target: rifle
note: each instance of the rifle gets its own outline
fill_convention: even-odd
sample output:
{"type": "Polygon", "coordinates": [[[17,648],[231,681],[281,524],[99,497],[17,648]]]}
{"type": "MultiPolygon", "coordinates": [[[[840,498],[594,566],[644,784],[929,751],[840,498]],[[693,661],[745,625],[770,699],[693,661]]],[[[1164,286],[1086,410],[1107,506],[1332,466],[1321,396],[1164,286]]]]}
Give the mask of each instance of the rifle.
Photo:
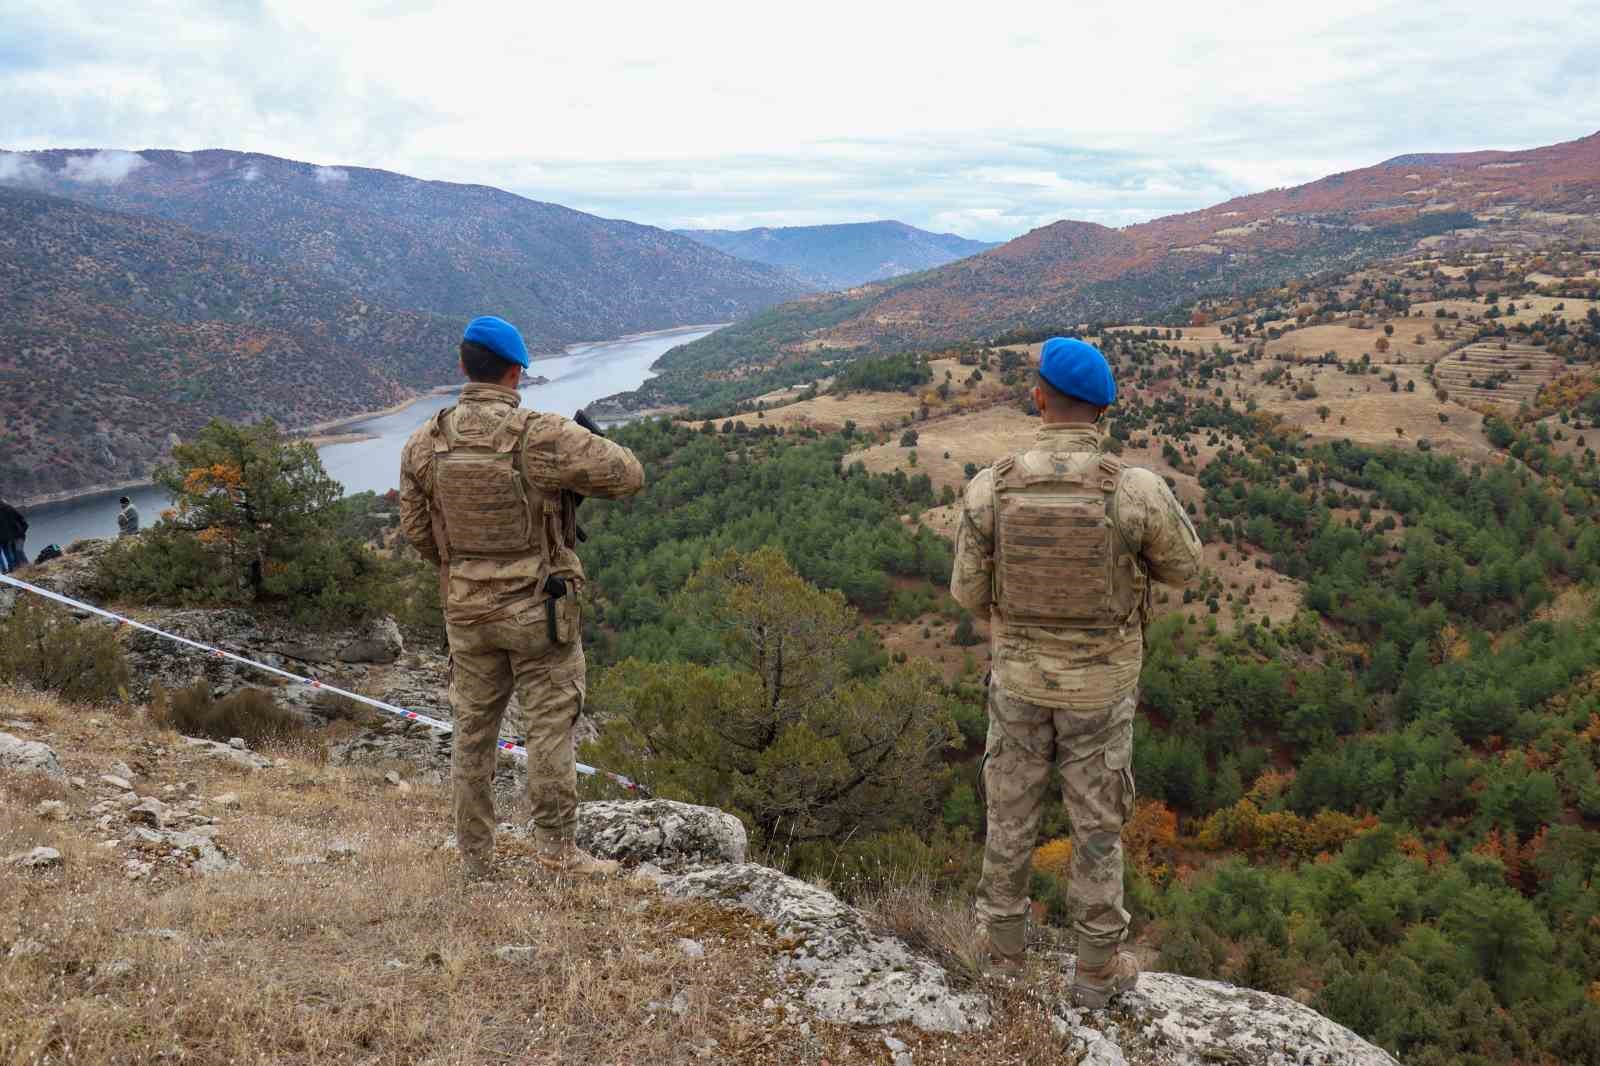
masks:
{"type": "MultiPolygon", "coordinates": [[[[576,521],[576,511],[586,498],[581,494],[563,489],[563,507],[570,505],[573,516],[573,526],[578,543],[587,541],[587,533],[576,521]]],[[[606,433],[583,409],[579,409],[573,419],[577,424],[591,433],[602,438],[606,438],[606,433]]]]}
{"type": "MultiPolygon", "coordinates": [[[[567,594],[568,587],[564,578],[551,574],[545,583],[547,636],[553,645],[557,639],[556,602],[567,594]]],[[[562,490],[563,527],[567,525],[566,515],[571,514],[571,525],[578,542],[586,542],[587,533],[576,520],[577,509],[584,501],[584,495],[568,490],[562,490]]],[[[593,434],[604,438],[606,434],[601,427],[592,420],[585,410],[579,409],[573,418],[576,423],[593,434]]]]}

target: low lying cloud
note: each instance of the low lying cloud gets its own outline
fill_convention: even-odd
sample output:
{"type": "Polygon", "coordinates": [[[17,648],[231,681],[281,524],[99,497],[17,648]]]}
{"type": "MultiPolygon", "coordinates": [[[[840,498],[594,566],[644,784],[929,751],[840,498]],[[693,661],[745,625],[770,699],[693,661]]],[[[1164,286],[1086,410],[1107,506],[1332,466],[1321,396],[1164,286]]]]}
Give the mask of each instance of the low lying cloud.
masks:
{"type": "Polygon", "coordinates": [[[116,185],[134,171],[148,164],[138,153],[118,150],[102,150],[86,156],[69,156],[65,161],[61,174],[66,180],[89,184],[116,185]]]}
{"type": "Polygon", "coordinates": [[[329,184],[347,182],[349,175],[347,171],[333,167],[317,166],[314,171],[316,181],[320,184],[329,184]]]}
{"type": "Polygon", "coordinates": [[[241,175],[243,181],[249,183],[254,182],[262,177],[262,172],[259,166],[255,162],[247,164],[241,175]]]}
{"type": "Polygon", "coordinates": [[[0,183],[29,184],[38,184],[44,182],[45,170],[31,158],[23,154],[0,152],[0,183]]]}

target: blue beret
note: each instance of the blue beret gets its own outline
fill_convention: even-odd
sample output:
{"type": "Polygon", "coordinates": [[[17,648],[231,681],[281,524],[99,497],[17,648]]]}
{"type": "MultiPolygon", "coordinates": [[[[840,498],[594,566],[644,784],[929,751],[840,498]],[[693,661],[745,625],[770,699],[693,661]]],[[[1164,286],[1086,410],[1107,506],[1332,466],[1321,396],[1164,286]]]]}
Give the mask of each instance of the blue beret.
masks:
{"type": "Polygon", "coordinates": [[[519,331],[508,322],[495,316],[480,316],[468,324],[462,340],[473,342],[487,349],[505,361],[527,368],[530,361],[528,352],[519,331]]]}
{"type": "Polygon", "coordinates": [[[1062,393],[1096,406],[1107,407],[1115,401],[1117,390],[1112,371],[1100,351],[1086,342],[1073,338],[1056,337],[1045,341],[1041,351],[1039,370],[1042,377],[1062,393]]]}

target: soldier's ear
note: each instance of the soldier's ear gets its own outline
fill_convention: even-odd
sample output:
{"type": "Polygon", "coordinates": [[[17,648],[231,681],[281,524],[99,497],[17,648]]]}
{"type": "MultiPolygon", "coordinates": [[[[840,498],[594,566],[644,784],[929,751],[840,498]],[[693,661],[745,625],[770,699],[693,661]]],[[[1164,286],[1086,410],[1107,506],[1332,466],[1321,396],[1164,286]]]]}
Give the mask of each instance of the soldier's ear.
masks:
{"type": "Polygon", "coordinates": [[[1032,389],[1031,396],[1035,410],[1042,416],[1045,409],[1045,395],[1043,390],[1037,383],[1032,389]]]}

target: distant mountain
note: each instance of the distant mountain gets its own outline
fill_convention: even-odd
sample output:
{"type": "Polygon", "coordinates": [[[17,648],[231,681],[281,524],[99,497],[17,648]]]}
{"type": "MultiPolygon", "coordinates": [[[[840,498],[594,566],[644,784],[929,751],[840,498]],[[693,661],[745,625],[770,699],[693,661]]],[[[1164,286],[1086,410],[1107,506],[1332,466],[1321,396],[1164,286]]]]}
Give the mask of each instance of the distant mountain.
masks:
{"type": "Polygon", "coordinates": [[[675,232],[739,258],[778,267],[810,287],[826,290],[843,289],[932,268],[994,248],[994,243],[971,240],[951,234],[932,233],[893,220],[861,223],[738,230],[679,230],[675,232]]]}
{"type": "Polygon", "coordinates": [[[324,167],[238,152],[62,151],[0,154],[0,492],[23,497],[142,477],[165,451],[169,432],[189,432],[214,414],[238,418],[271,415],[293,425],[387,406],[454,377],[451,354],[463,323],[476,313],[499,313],[520,326],[535,352],[554,353],[572,343],[679,325],[734,320],[808,289],[774,267],[743,261],[664,230],[596,217],[482,186],[427,182],[377,170],[324,167]]]}
{"type": "Polygon", "coordinates": [[[1303,185],[1245,196],[1207,209],[1115,230],[1085,222],[1063,221],[1038,229],[988,252],[914,276],[879,282],[851,292],[810,297],[763,312],[729,329],[667,353],[657,365],[662,372],[637,393],[615,398],[618,407],[728,399],[737,390],[763,392],[765,379],[755,371],[877,351],[987,339],[1012,330],[1066,328],[1080,323],[1125,321],[1169,311],[1200,296],[1241,293],[1330,269],[1349,269],[1450,231],[1472,231],[1487,245],[1600,240],[1600,133],[1580,140],[1526,151],[1412,155],[1303,185]]]}
{"type": "Polygon", "coordinates": [[[0,153],[0,181],[120,211],[165,218],[204,233],[226,237],[305,272],[321,275],[380,304],[466,316],[496,312],[517,324],[536,348],[550,353],[575,342],[686,324],[733,320],[806,290],[777,269],[739,260],[662,229],[602,218],[484,186],[425,181],[382,170],[319,166],[257,154],[218,150],[196,152],[53,150],[29,153],[0,153]]]}
{"type": "Polygon", "coordinates": [[[0,492],[13,499],[142,478],[169,448],[171,433],[190,434],[214,415],[242,420],[271,415],[292,424],[306,424],[393,404],[426,387],[454,380],[449,354],[459,335],[460,317],[383,307],[319,275],[291,270],[258,252],[157,219],[135,217],[29,191],[0,187],[0,492]]]}

